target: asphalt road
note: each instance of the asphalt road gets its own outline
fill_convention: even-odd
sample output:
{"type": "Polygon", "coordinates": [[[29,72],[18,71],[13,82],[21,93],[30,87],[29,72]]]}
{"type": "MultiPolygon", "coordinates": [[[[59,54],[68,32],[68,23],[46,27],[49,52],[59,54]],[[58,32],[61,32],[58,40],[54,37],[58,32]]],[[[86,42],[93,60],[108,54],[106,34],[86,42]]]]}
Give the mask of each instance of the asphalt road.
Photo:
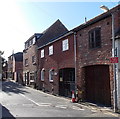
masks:
{"type": "Polygon", "coordinates": [[[10,81],[7,81],[2,83],[2,90],[0,90],[0,113],[1,111],[0,115],[3,117],[14,117],[12,118],[21,117],[112,117],[112,119],[118,117],[118,114],[107,111],[106,108],[102,109],[97,107],[87,106],[75,103],[72,103],[70,99],[62,98],[64,97],[59,97],[44,93],[44,92],[27,87],[19,85],[15,83],[10,81]]]}

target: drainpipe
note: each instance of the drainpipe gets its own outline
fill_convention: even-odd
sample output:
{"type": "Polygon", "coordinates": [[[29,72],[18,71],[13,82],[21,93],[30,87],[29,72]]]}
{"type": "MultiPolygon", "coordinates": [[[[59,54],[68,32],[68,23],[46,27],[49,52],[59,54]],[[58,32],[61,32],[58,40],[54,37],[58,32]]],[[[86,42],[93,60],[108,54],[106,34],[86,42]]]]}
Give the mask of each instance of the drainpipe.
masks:
{"type": "Polygon", "coordinates": [[[76,62],[77,51],[76,47],[77,49],[76,38],[76,32],[74,32],[74,60],[75,72],[75,92],[77,89],[77,70],[76,70],[77,68],[76,65],[77,67],[76,62]]]}
{"type": "MultiPolygon", "coordinates": [[[[115,62],[113,65],[114,79],[114,93],[113,91],[114,97],[114,112],[117,112],[117,86],[116,88],[117,83],[116,72],[116,67],[117,69],[115,62]]],[[[114,21],[115,23],[114,18],[114,13],[111,13],[112,17],[112,57],[116,57],[115,54],[115,39],[114,26],[114,21]]]]}

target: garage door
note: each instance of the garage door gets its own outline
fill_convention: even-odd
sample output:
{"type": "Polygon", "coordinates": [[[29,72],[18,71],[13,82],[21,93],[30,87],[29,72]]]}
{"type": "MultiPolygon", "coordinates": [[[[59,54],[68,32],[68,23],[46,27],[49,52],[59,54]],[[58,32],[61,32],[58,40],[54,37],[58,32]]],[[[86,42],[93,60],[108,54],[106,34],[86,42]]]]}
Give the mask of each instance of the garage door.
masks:
{"type": "Polygon", "coordinates": [[[109,66],[105,65],[97,65],[95,66],[91,66],[85,67],[85,80],[86,96],[86,100],[93,103],[104,104],[102,105],[110,106],[111,104],[110,86],[110,81],[109,66]]]}

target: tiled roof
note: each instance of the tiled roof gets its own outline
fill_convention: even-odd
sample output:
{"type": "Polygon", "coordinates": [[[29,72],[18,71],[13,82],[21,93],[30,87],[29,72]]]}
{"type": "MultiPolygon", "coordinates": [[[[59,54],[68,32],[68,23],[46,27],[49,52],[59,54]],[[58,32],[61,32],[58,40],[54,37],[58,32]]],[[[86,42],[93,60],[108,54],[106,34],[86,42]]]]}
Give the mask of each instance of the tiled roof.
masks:
{"type": "Polygon", "coordinates": [[[19,52],[14,54],[13,55],[15,59],[15,61],[20,62],[24,61],[23,60],[23,52],[19,52]]]}
{"type": "Polygon", "coordinates": [[[48,43],[53,41],[60,36],[67,32],[68,32],[67,28],[62,24],[60,20],[57,20],[56,22],[43,32],[43,35],[39,38],[38,43],[38,47],[40,47],[47,44],[48,43]]]}
{"type": "Polygon", "coordinates": [[[30,37],[25,43],[34,38],[35,36],[36,38],[36,40],[40,38],[43,34],[44,33],[36,33],[30,37]]]}

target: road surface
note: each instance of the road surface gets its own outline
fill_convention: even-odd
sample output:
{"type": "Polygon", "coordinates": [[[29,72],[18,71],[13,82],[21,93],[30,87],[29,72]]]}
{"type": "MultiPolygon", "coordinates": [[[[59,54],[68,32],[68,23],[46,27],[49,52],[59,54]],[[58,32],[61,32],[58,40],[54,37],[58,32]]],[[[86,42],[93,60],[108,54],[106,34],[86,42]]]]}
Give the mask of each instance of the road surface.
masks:
{"type": "Polygon", "coordinates": [[[12,118],[21,117],[112,117],[112,119],[118,117],[118,114],[108,111],[107,112],[107,108],[102,109],[102,110],[99,108],[88,106],[83,105],[75,103],[72,103],[70,99],[67,99],[63,97],[59,97],[44,93],[44,92],[27,87],[19,85],[18,84],[11,81],[6,81],[2,83],[2,90],[0,90],[0,103],[1,101],[0,108],[1,116],[4,117],[14,117],[12,118]]]}

